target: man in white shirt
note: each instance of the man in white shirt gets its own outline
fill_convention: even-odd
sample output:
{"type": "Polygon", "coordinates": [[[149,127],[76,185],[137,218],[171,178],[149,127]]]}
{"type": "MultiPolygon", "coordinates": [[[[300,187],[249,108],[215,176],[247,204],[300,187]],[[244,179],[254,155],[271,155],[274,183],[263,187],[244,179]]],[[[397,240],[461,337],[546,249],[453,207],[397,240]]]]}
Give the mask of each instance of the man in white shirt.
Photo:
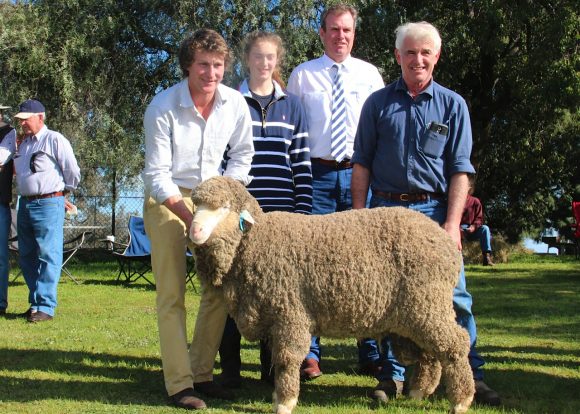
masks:
{"type": "Polygon", "coordinates": [[[162,362],[166,389],[173,404],[186,409],[202,409],[206,407],[203,401],[195,397],[193,389],[209,397],[230,399],[232,395],[213,382],[213,366],[224,328],[227,313],[221,292],[204,286],[194,334],[189,351],[187,340],[185,300],[186,254],[189,230],[193,220],[191,190],[204,180],[222,173],[220,166],[224,153],[227,149],[228,162],[224,174],[247,184],[250,180],[249,173],[254,152],[252,139],[251,118],[247,104],[240,93],[221,84],[226,65],[230,62],[230,52],[223,38],[214,30],[200,29],[182,43],[179,53],[179,62],[184,78],[181,82],[156,95],[146,110],[144,119],[145,137],[145,167],[142,174],[146,192],[144,214],[146,231],[151,241],[152,265],[156,282],[158,322],[162,362]]]}
{"type": "MultiPolygon", "coordinates": [[[[303,63],[294,69],[288,81],[288,91],[300,97],[308,118],[313,180],[313,214],[326,214],[351,209],[352,205],[350,192],[351,170],[350,159],[353,153],[353,145],[362,105],[371,93],[384,87],[384,83],[378,69],[369,63],[351,56],[355,34],[357,11],[349,5],[337,4],[326,9],[322,16],[319,34],[324,47],[324,55],[319,58],[303,63]],[[339,96],[344,96],[344,117],[334,123],[335,131],[345,129],[342,139],[342,153],[337,157],[332,149],[331,138],[337,133],[333,131],[333,95],[336,104],[343,99],[337,97],[335,84],[339,72],[342,79],[342,90],[339,96]]],[[[320,356],[319,338],[313,336],[310,351],[305,360],[301,369],[302,379],[314,379],[322,374],[319,366],[320,356]]],[[[371,365],[379,358],[378,349],[375,342],[365,340],[363,346],[359,347],[359,363],[363,367],[371,365]]]]}

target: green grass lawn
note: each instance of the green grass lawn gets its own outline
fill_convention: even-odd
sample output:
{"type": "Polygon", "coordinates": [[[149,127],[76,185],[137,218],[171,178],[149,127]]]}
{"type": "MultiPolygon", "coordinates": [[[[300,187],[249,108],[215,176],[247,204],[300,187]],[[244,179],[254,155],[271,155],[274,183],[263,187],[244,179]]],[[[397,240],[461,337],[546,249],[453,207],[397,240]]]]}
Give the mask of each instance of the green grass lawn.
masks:
{"type": "MultiPolygon", "coordinates": [[[[155,308],[155,291],[145,284],[125,286],[114,283],[117,266],[113,263],[73,264],[72,273],[83,282],[78,286],[64,276],[59,286],[59,305],[55,320],[33,325],[14,315],[27,310],[27,289],[21,277],[9,287],[9,317],[0,320],[0,413],[180,413],[185,411],[167,405],[160,363],[155,308]]],[[[503,399],[503,408],[494,409],[473,405],[470,413],[580,413],[580,261],[570,257],[522,255],[492,268],[473,265],[467,266],[468,287],[474,297],[474,308],[479,330],[478,349],[486,358],[486,382],[499,391],[503,399]]],[[[366,396],[366,392],[376,384],[374,379],[356,375],[356,348],[354,339],[334,340],[323,338],[323,377],[302,386],[299,404],[294,413],[445,413],[449,405],[440,393],[425,402],[402,398],[382,407],[375,406],[366,396]]],[[[234,402],[206,399],[211,413],[270,413],[272,388],[259,381],[259,358],[256,344],[244,342],[242,350],[244,385],[234,402]]],[[[199,297],[193,290],[188,290],[189,328],[193,328],[199,297]]]]}

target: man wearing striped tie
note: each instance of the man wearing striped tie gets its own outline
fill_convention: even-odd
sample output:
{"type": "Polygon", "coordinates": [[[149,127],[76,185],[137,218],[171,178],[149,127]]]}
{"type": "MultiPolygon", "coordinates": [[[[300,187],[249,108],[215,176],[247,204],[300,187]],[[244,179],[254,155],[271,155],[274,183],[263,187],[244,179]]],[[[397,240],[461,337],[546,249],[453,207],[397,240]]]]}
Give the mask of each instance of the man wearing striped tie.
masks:
{"type": "MultiPolygon", "coordinates": [[[[319,58],[303,63],[294,69],[288,81],[288,91],[300,98],[308,118],[313,181],[313,214],[325,214],[352,209],[350,189],[351,175],[351,166],[350,159],[353,153],[353,144],[362,105],[371,93],[384,87],[384,82],[376,67],[371,64],[351,56],[355,34],[357,11],[349,5],[337,4],[326,9],[322,16],[319,34],[324,47],[324,54],[319,58]]],[[[310,351],[301,369],[302,379],[314,379],[322,374],[319,366],[320,356],[320,345],[318,337],[313,337],[310,351]]],[[[364,346],[359,347],[359,363],[363,366],[372,366],[374,360],[379,359],[375,341],[364,341],[364,346]]]]}

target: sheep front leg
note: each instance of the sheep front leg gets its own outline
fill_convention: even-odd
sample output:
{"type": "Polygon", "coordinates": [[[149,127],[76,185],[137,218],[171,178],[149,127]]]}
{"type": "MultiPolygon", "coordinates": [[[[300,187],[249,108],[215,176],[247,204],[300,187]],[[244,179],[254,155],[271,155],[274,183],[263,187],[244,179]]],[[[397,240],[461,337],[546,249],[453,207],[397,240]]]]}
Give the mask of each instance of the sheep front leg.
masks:
{"type": "Polygon", "coordinates": [[[281,334],[272,338],[272,362],[275,368],[275,390],[273,394],[273,411],[277,414],[290,414],[297,404],[300,385],[300,365],[309,349],[310,339],[309,331],[301,332],[299,328],[289,327],[287,326],[277,331],[281,334]]]}

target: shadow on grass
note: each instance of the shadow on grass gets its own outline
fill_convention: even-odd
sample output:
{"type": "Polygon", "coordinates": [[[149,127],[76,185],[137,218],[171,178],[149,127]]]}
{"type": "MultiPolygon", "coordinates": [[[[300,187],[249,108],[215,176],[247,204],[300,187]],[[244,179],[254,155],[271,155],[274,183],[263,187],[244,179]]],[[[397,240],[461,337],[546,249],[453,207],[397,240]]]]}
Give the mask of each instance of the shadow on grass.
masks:
{"type": "MultiPolygon", "coordinates": [[[[82,283],[87,285],[104,286],[118,286],[123,288],[136,289],[155,291],[155,286],[151,284],[141,280],[136,283],[134,282],[127,283],[127,282],[121,280],[111,279],[85,279],[82,283]]],[[[149,280],[154,280],[152,274],[148,275],[149,280]]]]}
{"type": "Polygon", "coordinates": [[[96,401],[112,404],[131,404],[166,405],[162,389],[163,380],[159,360],[155,358],[146,358],[89,352],[29,349],[25,350],[0,348],[0,358],[4,372],[0,378],[0,388],[9,392],[3,393],[2,400],[7,401],[23,402],[46,399],[65,399],[85,401],[96,401]],[[52,378],[48,379],[42,374],[40,379],[34,378],[39,372],[48,372],[52,378]],[[60,380],[56,377],[71,377],[60,380]]]}

